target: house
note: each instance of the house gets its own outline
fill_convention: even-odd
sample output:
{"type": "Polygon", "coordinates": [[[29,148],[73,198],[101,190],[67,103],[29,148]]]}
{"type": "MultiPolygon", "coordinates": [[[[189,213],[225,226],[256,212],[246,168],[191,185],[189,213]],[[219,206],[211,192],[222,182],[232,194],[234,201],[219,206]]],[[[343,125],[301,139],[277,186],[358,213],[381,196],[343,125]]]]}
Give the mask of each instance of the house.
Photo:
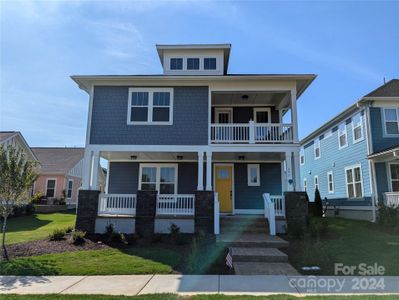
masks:
{"type": "Polygon", "coordinates": [[[0,146],[7,148],[8,146],[12,146],[22,151],[25,156],[29,159],[37,162],[37,158],[22,135],[19,131],[0,131],[0,146]]]}
{"type": "Polygon", "coordinates": [[[315,189],[318,188],[323,199],[327,198],[330,214],[338,214],[344,217],[369,220],[376,220],[376,205],[380,202],[397,205],[399,204],[399,162],[398,158],[399,142],[399,79],[393,79],[361,98],[349,107],[306,137],[301,142],[300,159],[302,186],[313,201],[315,189]]]}
{"type": "Polygon", "coordinates": [[[106,225],[113,223],[119,231],[127,233],[146,231],[166,233],[173,222],[180,227],[181,232],[195,232],[200,228],[217,233],[220,215],[265,215],[270,199],[274,204],[273,213],[277,216],[284,216],[284,191],[300,191],[299,153],[300,147],[298,138],[297,101],[316,76],[312,74],[229,74],[228,70],[231,45],[226,44],[157,45],[156,49],[163,68],[163,75],[92,75],[72,76],[73,80],[89,95],[89,110],[82,187],[79,197],[77,224],[87,231],[103,233],[106,225]],[[108,161],[105,193],[99,194],[96,166],[101,158],[108,161]]]}

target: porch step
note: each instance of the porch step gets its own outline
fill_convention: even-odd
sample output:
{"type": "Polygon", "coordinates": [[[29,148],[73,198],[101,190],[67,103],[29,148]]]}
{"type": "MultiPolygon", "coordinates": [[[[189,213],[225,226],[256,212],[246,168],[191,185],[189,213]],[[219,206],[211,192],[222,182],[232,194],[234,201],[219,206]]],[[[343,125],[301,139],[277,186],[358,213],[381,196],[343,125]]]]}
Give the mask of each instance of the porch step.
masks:
{"type": "Polygon", "coordinates": [[[225,216],[220,218],[220,223],[221,227],[226,226],[235,226],[250,227],[265,226],[267,223],[266,219],[262,217],[256,216],[225,216]]]}
{"type": "Polygon", "coordinates": [[[233,258],[233,262],[288,262],[288,257],[286,254],[275,248],[259,248],[253,247],[255,248],[239,247],[231,247],[231,251],[233,258]]]}
{"type": "Polygon", "coordinates": [[[224,226],[220,228],[220,232],[224,234],[230,235],[234,235],[234,234],[238,236],[238,235],[247,234],[269,234],[269,232],[268,228],[264,227],[248,227],[250,228],[235,226],[227,226],[229,227],[224,226]]]}
{"type": "Polygon", "coordinates": [[[236,262],[235,263],[233,259],[233,265],[236,275],[291,275],[289,276],[301,275],[288,263],[284,263],[280,262],[276,263],[262,262],[236,262]]]}
{"type": "Polygon", "coordinates": [[[276,236],[272,236],[264,234],[244,234],[242,235],[221,233],[216,240],[219,242],[228,244],[231,247],[243,247],[247,248],[252,247],[259,248],[263,247],[264,248],[286,248],[290,244],[286,241],[276,236]]]}

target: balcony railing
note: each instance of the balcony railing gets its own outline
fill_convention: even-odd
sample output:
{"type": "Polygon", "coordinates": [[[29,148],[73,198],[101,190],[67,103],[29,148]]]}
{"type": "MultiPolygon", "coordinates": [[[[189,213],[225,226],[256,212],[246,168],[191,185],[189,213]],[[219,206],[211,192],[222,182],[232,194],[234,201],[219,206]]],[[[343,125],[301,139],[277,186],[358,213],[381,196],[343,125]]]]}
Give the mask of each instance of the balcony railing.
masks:
{"type": "Polygon", "coordinates": [[[270,195],[271,200],[274,204],[275,211],[275,215],[279,217],[285,217],[285,201],[284,196],[276,195],[270,195]]]}
{"type": "Polygon", "coordinates": [[[99,198],[98,215],[124,215],[131,216],[136,214],[136,194],[101,194],[99,198]]]}
{"type": "Polygon", "coordinates": [[[399,207],[399,192],[386,192],[385,195],[385,205],[389,207],[399,207]]]}
{"type": "Polygon", "coordinates": [[[255,123],[251,120],[249,123],[245,123],[211,124],[211,143],[216,144],[245,143],[253,144],[258,143],[293,143],[293,135],[292,124],[268,123],[255,123]]]}
{"type": "Polygon", "coordinates": [[[173,194],[175,195],[158,195],[156,209],[156,214],[159,215],[184,216],[193,216],[195,207],[194,203],[195,199],[195,195],[173,194]]]}

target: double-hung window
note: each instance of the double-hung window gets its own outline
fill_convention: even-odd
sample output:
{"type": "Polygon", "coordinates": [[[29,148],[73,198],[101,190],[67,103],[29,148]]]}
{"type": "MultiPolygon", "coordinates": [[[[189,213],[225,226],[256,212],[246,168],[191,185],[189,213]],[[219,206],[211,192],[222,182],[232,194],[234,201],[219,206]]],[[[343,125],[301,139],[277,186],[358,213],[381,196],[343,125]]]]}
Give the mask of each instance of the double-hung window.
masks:
{"type": "Polygon", "coordinates": [[[339,149],[341,149],[347,146],[348,145],[347,140],[347,134],[346,125],[347,124],[343,123],[338,126],[338,133],[339,149]]]}
{"type": "Polygon", "coordinates": [[[177,194],[177,164],[140,164],[140,177],[139,188],[142,190],[150,190],[157,191],[161,194],[177,194]]]}
{"type": "Polygon", "coordinates": [[[348,198],[359,198],[363,197],[362,175],[360,165],[349,167],[345,168],[346,176],[347,194],[348,198]]]}
{"type": "Polygon", "coordinates": [[[187,70],[199,70],[200,68],[200,59],[198,58],[187,58],[187,70]]]}
{"type": "Polygon", "coordinates": [[[307,179],[305,178],[303,178],[303,189],[306,193],[307,189],[307,179]]]}
{"type": "Polygon", "coordinates": [[[169,125],[173,123],[173,88],[129,88],[129,97],[128,118],[127,123],[131,125],[134,124],[141,125],[139,124],[169,125]]]}
{"type": "Polygon", "coordinates": [[[305,156],[304,149],[301,149],[300,152],[300,164],[303,165],[305,164],[305,156]]]}
{"type": "Polygon", "coordinates": [[[73,180],[71,179],[68,180],[67,193],[67,198],[70,199],[72,198],[73,184],[73,180]]]}
{"type": "Polygon", "coordinates": [[[56,179],[47,179],[46,190],[46,196],[47,198],[51,198],[55,197],[56,185],[56,179]]]}
{"type": "Polygon", "coordinates": [[[183,58],[171,58],[170,61],[170,69],[173,70],[182,70],[183,68],[183,58]]]}
{"type": "Polygon", "coordinates": [[[397,108],[384,108],[383,110],[385,134],[388,135],[398,135],[399,133],[399,109],[397,108]]]}
{"type": "Polygon", "coordinates": [[[399,192],[399,163],[392,163],[389,165],[390,169],[389,167],[391,182],[391,188],[392,192],[399,192]]]}
{"type": "Polygon", "coordinates": [[[216,70],[216,58],[204,58],[204,69],[207,70],[216,70]]]}
{"type": "Polygon", "coordinates": [[[327,172],[327,177],[328,189],[328,193],[334,193],[334,183],[333,172],[331,171],[329,172],[327,172]]]}
{"type": "Polygon", "coordinates": [[[353,142],[356,143],[362,140],[363,140],[363,130],[362,121],[362,117],[360,113],[358,113],[352,117],[353,138],[353,142]]]}
{"type": "Polygon", "coordinates": [[[247,172],[248,180],[248,186],[260,186],[260,165],[258,164],[248,164],[247,172]]]}
{"type": "Polygon", "coordinates": [[[320,150],[320,140],[318,137],[314,142],[314,155],[315,159],[319,159],[321,155],[320,150]]]}

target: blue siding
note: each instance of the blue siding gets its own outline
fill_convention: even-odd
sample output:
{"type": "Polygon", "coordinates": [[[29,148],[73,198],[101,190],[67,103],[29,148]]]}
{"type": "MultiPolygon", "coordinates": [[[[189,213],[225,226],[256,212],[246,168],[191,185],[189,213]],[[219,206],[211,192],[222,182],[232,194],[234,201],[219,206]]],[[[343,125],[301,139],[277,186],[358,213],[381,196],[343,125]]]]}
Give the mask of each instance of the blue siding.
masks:
{"type": "Polygon", "coordinates": [[[208,87],[175,87],[174,92],[173,125],[127,125],[128,97],[128,87],[120,86],[96,86],[94,92],[91,127],[90,140],[90,144],[153,145],[204,145],[208,144],[208,87]]]}
{"type": "Polygon", "coordinates": [[[375,166],[376,179],[377,187],[378,199],[381,201],[383,198],[383,193],[388,192],[389,190],[387,167],[386,163],[382,162],[384,163],[376,163],[375,166]]]}
{"type": "Polygon", "coordinates": [[[234,167],[235,202],[235,209],[263,209],[264,207],[262,196],[263,193],[267,192],[273,195],[282,195],[281,168],[281,163],[266,163],[260,164],[260,174],[261,186],[248,186],[247,175],[247,163],[235,163],[234,167]]]}
{"type": "Polygon", "coordinates": [[[373,152],[377,152],[391,147],[399,145],[399,137],[390,137],[384,136],[383,120],[382,115],[382,108],[374,107],[370,107],[370,114],[371,128],[373,143],[373,152]]]}
{"type": "Polygon", "coordinates": [[[318,174],[319,184],[319,188],[322,198],[327,198],[331,204],[348,205],[361,205],[370,204],[371,189],[370,188],[370,177],[369,166],[367,157],[368,153],[367,148],[365,118],[363,118],[363,131],[364,139],[356,144],[353,143],[353,135],[350,115],[346,121],[347,125],[347,131],[348,147],[339,150],[338,139],[338,131],[337,129],[338,123],[331,127],[330,130],[333,129],[331,136],[324,135],[320,142],[321,152],[321,158],[315,161],[313,141],[304,145],[305,159],[305,164],[301,166],[301,182],[303,186],[303,179],[306,178],[307,182],[307,189],[310,200],[314,200],[314,176],[318,174]],[[361,164],[363,184],[363,192],[365,199],[347,200],[345,167],[351,166],[361,164]],[[333,171],[334,183],[334,193],[328,193],[327,178],[327,173],[333,171]]]}

